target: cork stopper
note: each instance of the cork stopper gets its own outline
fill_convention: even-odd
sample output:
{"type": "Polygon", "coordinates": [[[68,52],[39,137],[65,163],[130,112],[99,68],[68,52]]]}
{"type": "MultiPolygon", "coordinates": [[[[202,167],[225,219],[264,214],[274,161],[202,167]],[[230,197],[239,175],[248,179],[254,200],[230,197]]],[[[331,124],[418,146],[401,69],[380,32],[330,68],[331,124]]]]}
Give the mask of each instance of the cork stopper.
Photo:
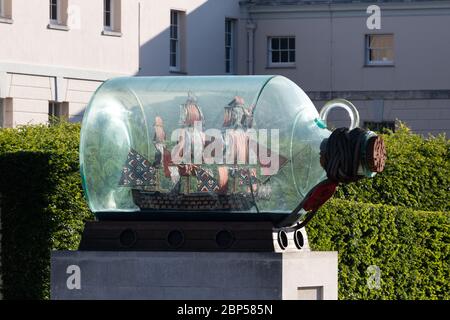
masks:
{"type": "Polygon", "coordinates": [[[367,158],[367,168],[373,172],[380,173],[384,170],[385,166],[386,158],[386,150],[385,145],[383,140],[380,136],[376,136],[369,139],[367,146],[366,152],[367,158]]]}

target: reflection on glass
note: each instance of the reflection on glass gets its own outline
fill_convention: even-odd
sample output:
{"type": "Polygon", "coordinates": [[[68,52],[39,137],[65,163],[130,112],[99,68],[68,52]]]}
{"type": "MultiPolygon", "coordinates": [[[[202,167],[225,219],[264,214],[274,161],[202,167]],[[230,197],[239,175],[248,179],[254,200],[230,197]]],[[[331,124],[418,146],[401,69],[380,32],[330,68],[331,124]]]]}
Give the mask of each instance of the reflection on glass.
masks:
{"type": "Polygon", "coordinates": [[[88,106],[82,124],[80,159],[83,184],[90,208],[97,213],[114,212],[151,214],[155,212],[169,214],[174,212],[219,214],[275,214],[283,216],[290,213],[313,187],[327,177],[320,164],[320,144],[331,133],[317,125],[318,113],[310,100],[300,88],[288,79],[278,76],[219,76],[213,77],[151,77],[119,78],[107,81],[98,89],[88,106]]]}

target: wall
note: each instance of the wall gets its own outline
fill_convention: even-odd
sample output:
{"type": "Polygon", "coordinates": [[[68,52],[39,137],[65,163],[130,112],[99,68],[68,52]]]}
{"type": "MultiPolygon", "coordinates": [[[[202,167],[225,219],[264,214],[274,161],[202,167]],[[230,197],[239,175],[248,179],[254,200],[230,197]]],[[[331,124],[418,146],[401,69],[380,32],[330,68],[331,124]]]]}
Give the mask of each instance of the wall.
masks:
{"type": "Polygon", "coordinates": [[[165,2],[147,1],[141,1],[141,26],[140,37],[141,41],[140,64],[140,70],[139,75],[164,75],[177,74],[169,72],[170,9],[185,11],[185,34],[186,38],[185,59],[186,64],[183,73],[190,75],[213,75],[225,73],[225,50],[224,46],[225,30],[225,18],[240,19],[240,10],[238,0],[229,0],[225,1],[219,0],[174,0],[165,2]]]}
{"type": "Polygon", "coordinates": [[[0,52],[0,61],[4,62],[48,66],[62,66],[69,68],[114,73],[131,74],[137,70],[138,45],[137,40],[137,23],[135,18],[137,14],[137,0],[129,0],[122,4],[122,37],[105,36],[101,35],[103,28],[103,0],[90,1],[68,0],[73,12],[78,11],[80,19],[79,27],[69,25],[69,31],[56,30],[47,28],[49,21],[49,2],[45,0],[13,0],[13,24],[0,23],[0,37],[2,44],[0,52]]]}
{"type": "Polygon", "coordinates": [[[367,29],[366,21],[369,16],[366,12],[367,4],[344,4],[332,6],[332,12],[328,6],[307,5],[299,6],[257,7],[250,10],[250,15],[257,25],[255,36],[255,69],[258,74],[282,73],[299,83],[305,91],[382,90],[434,90],[450,88],[450,65],[447,60],[450,55],[450,42],[446,40],[450,26],[450,1],[439,1],[443,4],[433,10],[437,6],[426,3],[413,5],[409,4],[398,5],[380,4],[382,11],[382,29],[373,31],[367,29]],[[395,67],[365,67],[365,36],[369,33],[394,33],[395,67]],[[296,69],[267,68],[267,36],[296,35],[296,69]],[[414,6],[421,8],[415,11],[414,6]]]}
{"type": "MultiPolygon", "coordinates": [[[[373,121],[377,122],[401,120],[416,133],[426,136],[430,133],[434,135],[441,133],[446,133],[448,137],[450,134],[449,122],[450,116],[450,99],[416,99],[394,100],[361,100],[351,99],[351,101],[357,108],[360,115],[360,124],[362,127],[365,121],[373,121]]],[[[335,128],[342,127],[348,127],[350,122],[348,115],[343,109],[337,109],[330,112],[329,117],[329,124],[335,128]]],[[[320,110],[326,102],[325,100],[314,100],[315,107],[320,110]]]]}
{"type": "Polygon", "coordinates": [[[139,47],[137,31],[138,0],[127,0],[121,7],[121,36],[102,35],[103,25],[103,0],[92,1],[68,0],[69,26],[68,30],[49,29],[49,2],[45,0],[30,1],[22,0],[13,0],[12,20],[7,23],[0,23],[0,98],[10,98],[8,108],[11,113],[4,126],[14,126],[21,124],[46,122],[48,118],[48,101],[68,102],[70,120],[75,121],[81,120],[84,109],[92,94],[103,81],[111,77],[136,74],[138,67],[139,47]]]}
{"type": "MultiPolygon", "coordinates": [[[[333,93],[333,96],[346,97],[357,105],[360,110],[362,119],[368,121],[386,121],[398,119],[405,121],[418,133],[431,133],[446,132],[450,134],[450,64],[447,59],[450,55],[450,42],[446,41],[450,27],[450,1],[429,1],[420,3],[386,3],[378,4],[381,8],[381,30],[370,31],[365,24],[369,15],[366,13],[367,3],[324,5],[299,5],[257,6],[249,7],[249,16],[256,25],[254,46],[255,56],[255,74],[281,74],[293,80],[313,98],[319,110],[325,101],[319,97],[325,93],[333,93]],[[395,66],[387,67],[365,67],[365,35],[372,33],[394,33],[395,66]],[[267,66],[267,36],[296,36],[296,68],[271,68],[267,66]],[[366,93],[367,98],[361,99],[361,91],[366,93]]],[[[347,125],[348,122],[337,121],[339,125],[347,125]]],[[[343,116],[337,116],[334,120],[339,120],[343,116]]]]}

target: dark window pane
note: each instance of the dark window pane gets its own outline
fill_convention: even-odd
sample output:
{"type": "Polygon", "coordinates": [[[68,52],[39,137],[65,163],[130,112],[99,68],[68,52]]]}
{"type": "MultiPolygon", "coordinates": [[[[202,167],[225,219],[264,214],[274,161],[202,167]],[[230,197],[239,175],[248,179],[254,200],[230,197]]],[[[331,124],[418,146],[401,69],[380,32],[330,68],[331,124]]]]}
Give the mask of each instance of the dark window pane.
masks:
{"type": "Polygon", "coordinates": [[[288,39],[286,38],[281,38],[280,41],[280,48],[283,49],[288,49],[288,39]]]}
{"type": "Polygon", "coordinates": [[[178,24],[178,13],[176,11],[172,11],[171,22],[171,24],[176,25],[178,24]]]}
{"type": "Polygon", "coordinates": [[[231,56],[230,51],[231,51],[230,48],[226,48],[226,57],[225,57],[228,61],[230,58],[230,54],[231,56]]]}
{"type": "Polygon", "coordinates": [[[50,12],[50,19],[53,20],[57,20],[57,6],[56,4],[52,4],[50,8],[51,9],[50,12]]]}
{"type": "Polygon", "coordinates": [[[178,37],[178,28],[175,26],[171,26],[170,29],[170,38],[175,39],[179,38],[178,37]]]}
{"type": "Polygon", "coordinates": [[[273,51],[272,54],[272,61],[273,63],[277,63],[280,62],[279,52],[277,51],[273,51]]]}
{"type": "Polygon", "coordinates": [[[170,57],[170,66],[175,67],[176,67],[176,54],[171,54],[170,57]]]}
{"type": "Polygon", "coordinates": [[[230,61],[226,61],[225,65],[226,67],[226,73],[230,73],[230,61]]]}
{"type": "Polygon", "coordinates": [[[227,46],[231,46],[231,34],[227,34],[226,37],[226,44],[227,46]]]}
{"type": "Polygon", "coordinates": [[[110,12],[111,10],[111,1],[109,0],[105,0],[105,11],[106,11],[110,12]]]}
{"type": "Polygon", "coordinates": [[[173,28],[173,38],[178,39],[178,28],[179,27],[175,26],[173,28]]]}
{"type": "Polygon", "coordinates": [[[279,38],[272,38],[271,41],[271,46],[272,50],[276,50],[279,49],[279,38]]]}
{"type": "Polygon", "coordinates": [[[226,32],[230,33],[231,31],[231,22],[230,20],[226,20],[226,32]]]}
{"type": "Polygon", "coordinates": [[[295,49],[295,38],[289,38],[289,49],[295,49]]]}
{"type": "Polygon", "coordinates": [[[111,21],[110,17],[111,19],[110,13],[106,12],[105,13],[105,26],[110,27],[111,25],[111,21]]]}
{"type": "Polygon", "coordinates": [[[288,62],[288,51],[281,51],[281,55],[280,62],[288,62]]]}
{"type": "Polygon", "coordinates": [[[295,51],[289,51],[289,62],[295,62],[295,51]]]}
{"type": "Polygon", "coordinates": [[[170,52],[172,53],[176,53],[176,42],[175,40],[171,40],[170,43],[170,52]]]}

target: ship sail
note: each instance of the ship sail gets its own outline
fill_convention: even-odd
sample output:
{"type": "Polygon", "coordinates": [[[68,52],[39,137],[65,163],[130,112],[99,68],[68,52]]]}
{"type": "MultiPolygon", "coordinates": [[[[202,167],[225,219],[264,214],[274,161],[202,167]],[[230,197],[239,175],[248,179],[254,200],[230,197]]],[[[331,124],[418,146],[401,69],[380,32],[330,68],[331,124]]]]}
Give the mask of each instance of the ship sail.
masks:
{"type": "Polygon", "coordinates": [[[154,166],[160,166],[163,156],[165,148],[165,139],[166,137],[163,126],[163,121],[158,115],[155,119],[154,128],[155,132],[153,140],[154,145],[156,150],[154,166]]]}
{"type": "Polygon", "coordinates": [[[214,178],[210,172],[199,167],[197,167],[195,171],[196,172],[197,182],[197,191],[200,192],[218,192],[220,188],[219,185],[218,181],[214,178]]]}
{"type": "Polygon", "coordinates": [[[229,168],[226,166],[221,166],[218,168],[219,178],[219,189],[218,191],[223,194],[223,193],[227,193],[228,189],[229,172],[229,168]]]}
{"type": "Polygon", "coordinates": [[[181,146],[181,150],[177,151],[178,155],[183,159],[184,163],[177,166],[179,176],[185,177],[186,183],[186,193],[190,192],[190,176],[196,176],[197,180],[197,192],[212,192],[217,184],[216,180],[199,166],[203,162],[202,151],[205,144],[205,136],[202,131],[198,131],[196,127],[200,121],[202,127],[204,118],[202,111],[198,104],[195,96],[189,91],[187,101],[180,106],[180,123],[182,127],[179,138],[178,145],[181,146]],[[201,144],[202,148],[195,147],[195,144],[201,144]],[[197,159],[199,163],[195,163],[197,159]]]}
{"type": "MultiPolygon", "coordinates": [[[[136,150],[131,149],[124,164],[119,184],[132,189],[133,200],[141,209],[186,211],[187,210],[209,210],[213,208],[224,210],[250,210],[253,206],[258,211],[255,199],[269,199],[271,191],[269,181],[272,174],[270,160],[277,156],[280,167],[284,167],[289,160],[264,146],[252,141],[248,134],[249,129],[254,125],[253,113],[255,106],[246,106],[243,97],[235,96],[231,102],[225,106],[222,134],[220,143],[225,146],[224,152],[227,156],[227,160],[232,162],[217,167],[216,171],[203,163],[211,163],[210,159],[204,158],[203,151],[206,146],[206,140],[211,144],[214,137],[207,139],[205,133],[198,128],[203,128],[204,117],[195,97],[192,93],[188,93],[188,97],[185,103],[180,105],[180,121],[179,135],[176,147],[172,150],[168,150],[162,117],[155,116],[153,144],[156,153],[152,163],[136,150]],[[250,154],[258,154],[262,152],[267,155],[269,163],[259,163],[256,167],[249,164],[250,154]],[[166,183],[160,180],[160,173],[171,180],[173,186],[170,191],[161,188],[166,183]],[[257,174],[261,176],[269,176],[262,183],[257,174]],[[228,153],[231,149],[232,158],[228,159],[228,153]],[[196,190],[191,193],[191,187],[196,190]],[[260,167],[261,173],[257,171],[260,167]]],[[[216,157],[215,150],[211,157],[216,157]]]]}
{"type": "Polygon", "coordinates": [[[134,187],[146,187],[150,186],[154,187],[157,183],[156,178],[156,169],[145,157],[135,150],[131,149],[127,155],[127,159],[123,167],[121,177],[119,181],[119,186],[134,187]]]}

